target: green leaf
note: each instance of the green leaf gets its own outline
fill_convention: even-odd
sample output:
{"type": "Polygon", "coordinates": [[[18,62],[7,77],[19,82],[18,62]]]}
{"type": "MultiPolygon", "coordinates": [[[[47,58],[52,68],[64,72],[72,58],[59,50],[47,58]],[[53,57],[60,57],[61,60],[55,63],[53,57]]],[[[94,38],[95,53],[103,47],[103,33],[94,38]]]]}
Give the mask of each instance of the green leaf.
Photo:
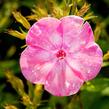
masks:
{"type": "Polygon", "coordinates": [[[90,92],[98,92],[102,93],[102,91],[109,87],[109,79],[107,78],[97,78],[93,80],[89,82],[88,82],[85,84],[84,85],[81,90],[86,90],[90,92]]]}
{"type": "Polygon", "coordinates": [[[11,70],[15,72],[13,73],[18,73],[20,70],[19,65],[17,60],[8,60],[4,61],[0,61],[0,78],[5,76],[5,73],[3,73],[7,70],[11,70]]]}
{"type": "Polygon", "coordinates": [[[103,63],[102,67],[106,67],[109,66],[109,62],[103,62],[103,63]]]}
{"type": "Polygon", "coordinates": [[[9,81],[12,86],[17,92],[20,96],[25,96],[26,94],[24,89],[24,85],[23,81],[19,78],[12,74],[12,72],[8,71],[7,73],[6,71],[6,76],[8,80],[8,83],[9,81]]]}
{"type": "Polygon", "coordinates": [[[93,80],[84,85],[81,90],[81,95],[80,93],[81,97],[81,101],[83,106],[83,109],[93,109],[91,108],[96,109],[108,109],[109,105],[109,99],[108,101],[109,97],[109,79],[107,78],[97,78],[93,80]],[[106,101],[106,105],[105,103],[106,101]],[[105,97],[106,96],[108,97],[105,97]]]}
{"type": "Polygon", "coordinates": [[[7,92],[4,93],[4,90],[1,94],[0,92],[0,109],[5,109],[3,107],[8,104],[12,104],[17,105],[19,104],[18,97],[17,95],[16,97],[15,93],[13,97],[13,93],[7,92]]]}

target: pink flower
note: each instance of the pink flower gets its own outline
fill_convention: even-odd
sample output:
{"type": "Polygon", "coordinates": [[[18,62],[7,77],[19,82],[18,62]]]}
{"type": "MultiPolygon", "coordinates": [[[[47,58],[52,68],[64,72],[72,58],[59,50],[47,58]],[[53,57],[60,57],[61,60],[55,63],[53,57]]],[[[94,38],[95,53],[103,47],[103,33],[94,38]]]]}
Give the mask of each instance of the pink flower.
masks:
{"type": "Polygon", "coordinates": [[[43,18],[41,19],[32,26],[28,32],[26,39],[26,43],[28,46],[22,53],[20,59],[20,64],[22,72],[25,78],[31,82],[36,84],[40,83],[44,85],[45,90],[56,96],[68,96],[77,93],[84,82],[93,79],[97,75],[100,70],[102,62],[102,52],[100,48],[94,41],[93,31],[92,30],[89,23],[84,21],[84,19],[80,17],[76,16],[68,16],[64,17],[59,20],[55,18],[49,17],[43,18]]]}

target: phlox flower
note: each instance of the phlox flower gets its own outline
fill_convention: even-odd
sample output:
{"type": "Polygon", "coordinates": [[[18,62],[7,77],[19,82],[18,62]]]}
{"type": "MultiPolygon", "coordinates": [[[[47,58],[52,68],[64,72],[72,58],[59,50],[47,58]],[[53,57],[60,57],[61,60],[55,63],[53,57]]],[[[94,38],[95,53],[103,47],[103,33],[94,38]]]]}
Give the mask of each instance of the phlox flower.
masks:
{"type": "Polygon", "coordinates": [[[20,62],[20,64],[21,70],[25,78],[31,82],[37,84],[42,84],[44,85],[44,89],[48,91],[50,93],[56,96],[68,96],[74,94],[78,92],[83,83],[94,78],[99,72],[101,67],[102,61],[102,52],[100,48],[94,41],[94,37],[93,32],[89,23],[82,18],[77,16],[71,15],[72,16],[67,16],[60,19],[58,19],[51,17],[46,17],[39,20],[35,23],[33,25],[29,30],[26,39],[27,48],[21,53],[20,62]]]}

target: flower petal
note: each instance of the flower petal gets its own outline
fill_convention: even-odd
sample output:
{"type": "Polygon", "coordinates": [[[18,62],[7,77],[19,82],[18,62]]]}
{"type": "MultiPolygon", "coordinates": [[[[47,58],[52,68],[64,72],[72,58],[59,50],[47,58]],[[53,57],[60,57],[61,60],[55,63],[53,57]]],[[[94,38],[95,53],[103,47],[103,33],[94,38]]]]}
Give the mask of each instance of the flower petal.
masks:
{"type": "Polygon", "coordinates": [[[67,64],[63,61],[57,61],[53,68],[52,69],[49,73],[46,81],[45,88],[46,90],[56,96],[68,96],[74,94],[78,92],[80,88],[83,83],[83,81],[74,75],[73,71],[71,70],[67,64]]]}
{"type": "Polygon", "coordinates": [[[85,22],[81,28],[81,30],[78,36],[77,37],[79,38],[74,38],[74,40],[73,40],[71,45],[70,48],[69,52],[75,52],[78,51],[83,48],[89,43],[94,42],[94,37],[93,32],[89,23],[87,22],[85,22]],[[77,51],[75,51],[75,50],[76,50],[77,51]]]}
{"type": "Polygon", "coordinates": [[[81,41],[83,41],[82,44],[87,44],[91,42],[94,42],[94,37],[92,29],[89,23],[86,21],[83,25],[79,36],[81,41]]]}
{"type": "Polygon", "coordinates": [[[87,44],[92,41],[94,41],[94,37],[93,32],[89,23],[87,22],[84,23],[84,21],[81,17],[75,16],[66,16],[68,17],[63,17],[61,20],[61,25],[63,29],[63,47],[70,50],[68,51],[71,52],[76,52],[80,50],[82,48],[87,44]]]}
{"type": "Polygon", "coordinates": [[[84,22],[83,18],[79,17],[80,16],[70,15],[71,16],[66,16],[60,19],[62,25],[63,31],[63,35],[66,35],[64,36],[65,38],[67,34],[68,35],[70,35],[72,32],[72,36],[74,33],[74,35],[78,33],[78,32],[81,28],[81,27],[84,22]]]}
{"type": "Polygon", "coordinates": [[[27,46],[28,45],[35,46],[39,46],[48,50],[50,49],[54,49],[61,46],[61,44],[60,46],[62,40],[61,33],[62,33],[61,30],[60,21],[58,19],[50,17],[45,17],[47,18],[43,18],[39,20],[39,21],[34,24],[33,25],[28,32],[26,39],[27,46]]]}
{"type": "Polygon", "coordinates": [[[77,71],[79,72],[75,74],[77,75],[77,76],[81,78],[85,81],[92,79],[99,73],[101,67],[102,61],[102,52],[98,45],[94,43],[89,43],[91,44],[88,44],[85,48],[78,52],[73,54],[73,53],[69,55],[72,57],[68,57],[67,60],[67,61],[71,67],[77,71]]]}
{"type": "Polygon", "coordinates": [[[73,49],[76,50],[77,49],[80,42],[78,35],[80,34],[81,28],[84,22],[83,18],[77,16],[71,15],[73,16],[67,16],[62,18],[61,20],[61,24],[63,31],[63,46],[66,47],[67,45],[68,48],[72,46],[73,43],[73,49]]]}
{"type": "Polygon", "coordinates": [[[22,53],[20,59],[20,64],[22,72],[25,78],[33,83],[40,83],[44,84],[44,83],[46,79],[47,73],[48,75],[49,69],[50,71],[52,67],[54,62],[53,63],[54,59],[54,58],[51,52],[50,54],[49,52],[44,50],[40,48],[27,47],[22,53]]]}

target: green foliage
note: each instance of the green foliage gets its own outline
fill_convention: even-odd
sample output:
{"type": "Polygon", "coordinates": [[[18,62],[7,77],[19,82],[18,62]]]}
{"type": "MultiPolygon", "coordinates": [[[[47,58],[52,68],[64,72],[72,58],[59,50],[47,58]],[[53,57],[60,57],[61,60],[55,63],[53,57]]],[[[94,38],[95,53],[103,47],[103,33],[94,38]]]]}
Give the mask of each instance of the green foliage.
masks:
{"type": "Polygon", "coordinates": [[[105,78],[98,78],[96,79],[95,79],[91,81],[90,82],[90,83],[84,85],[81,92],[81,100],[84,108],[82,109],[92,109],[90,108],[97,109],[108,109],[109,105],[109,79],[105,78]]]}
{"type": "Polygon", "coordinates": [[[15,72],[13,73],[18,73],[20,71],[19,64],[17,60],[6,60],[4,61],[0,61],[0,78],[5,76],[5,71],[7,70],[11,70],[15,72]]]}

